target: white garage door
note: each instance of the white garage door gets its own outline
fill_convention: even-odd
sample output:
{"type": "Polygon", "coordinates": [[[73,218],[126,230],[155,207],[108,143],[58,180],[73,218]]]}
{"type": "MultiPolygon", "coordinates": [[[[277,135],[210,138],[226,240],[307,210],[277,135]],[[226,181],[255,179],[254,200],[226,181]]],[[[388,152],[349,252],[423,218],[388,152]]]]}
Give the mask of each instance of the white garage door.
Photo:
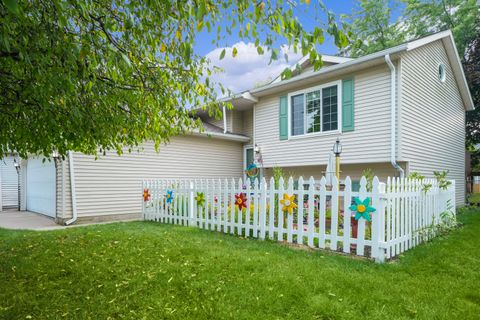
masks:
{"type": "Polygon", "coordinates": [[[14,156],[9,156],[0,160],[0,168],[1,190],[2,202],[1,204],[3,208],[18,208],[18,175],[15,168],[14,163],[14,156]]]}
{"type": "Polygon", "coordinates": [[[26,186],[26,210],[47,215],[51,217],[55,217],[56,208],[55,203],[55,191],[56,187],[55,178],[56,177],[55,168],[53,161],[48,161],[42,162],[42,158],[29,158],[27,163],[26,186]]]}

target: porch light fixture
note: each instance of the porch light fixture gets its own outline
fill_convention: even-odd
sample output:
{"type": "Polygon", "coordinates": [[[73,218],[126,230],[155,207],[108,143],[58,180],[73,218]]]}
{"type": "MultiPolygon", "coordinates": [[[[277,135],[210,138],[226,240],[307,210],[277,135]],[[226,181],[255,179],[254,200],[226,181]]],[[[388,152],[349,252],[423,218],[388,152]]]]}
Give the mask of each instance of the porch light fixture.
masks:
{"type": "Polygon", "coordinates": [[[340,141],[338,137],[334,145],[333,146],[332,150],[336,157],[339,157],[342,151],[342,143],[341,145],[340,141]]]}
{"type": "Polygon", "coordinates": [[[259,155],[261,151],[259,146],[256,144],[255,145],[254,150],[255,154],[259,155]]]}

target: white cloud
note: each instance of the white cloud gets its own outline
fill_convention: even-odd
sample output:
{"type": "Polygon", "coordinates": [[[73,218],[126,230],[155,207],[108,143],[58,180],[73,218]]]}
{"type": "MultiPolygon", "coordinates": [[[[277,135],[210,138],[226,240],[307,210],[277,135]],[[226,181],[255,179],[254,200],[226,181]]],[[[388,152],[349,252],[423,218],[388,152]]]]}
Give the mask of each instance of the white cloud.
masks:
{"type": "Polygon", "coordinates": [[[271,53],[267,51],[262,55],[258,54],[254,43],[244,43],[243,41],[234,44],[230,47],[225,47],[226,51],[225,57],[221,60],[219,58],[221,53],[224,48],[218,48],[211,51],[206,55],[212,66],[216,66],[224,70],[222,72],[213,74],[211,78],[214,82],[221,83],[224,87],[229,89],[234,93],[241,92],[253,88],[256,84],[266,82],[264,81],[272,80],[282,72],[287,67],[292,65],[298,61],[301,57],[300,53],[295,54],[292,49],[286,47],[282,47],[282,52],[279,56],[279,59],[269,64],[271,53]],[[234,46],[238,52],[236,58],[232,57],[232,53],[234,46]],[[288,53],[288,64],[284,58],[284,53],[288,53]]]}

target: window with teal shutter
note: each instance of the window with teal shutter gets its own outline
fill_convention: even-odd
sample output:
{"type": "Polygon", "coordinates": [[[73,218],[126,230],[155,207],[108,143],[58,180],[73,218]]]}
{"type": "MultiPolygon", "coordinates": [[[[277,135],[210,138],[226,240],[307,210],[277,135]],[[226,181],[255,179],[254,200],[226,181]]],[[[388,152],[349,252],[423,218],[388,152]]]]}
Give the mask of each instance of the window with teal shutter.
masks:
{"type": "Polygon", "coordinates": [[[280,140],[287,140],[288,138],[288,103],[287,96],[282,96],[281,98],[280,96],[279,107],[279,136],[280,140]]]}
{"type": "Polygon", "coordinates": [[[345,132],[354,131],[354,79],[347,79],[342,81],[342,131],[345,132]]]}

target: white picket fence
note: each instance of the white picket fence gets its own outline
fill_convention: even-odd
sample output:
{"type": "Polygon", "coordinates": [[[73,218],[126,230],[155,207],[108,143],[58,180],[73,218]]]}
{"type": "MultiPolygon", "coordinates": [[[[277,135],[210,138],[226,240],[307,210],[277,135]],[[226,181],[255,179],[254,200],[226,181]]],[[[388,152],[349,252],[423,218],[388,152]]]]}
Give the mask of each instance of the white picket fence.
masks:
{"type": "Polygon", "coordinates": [[[290,176],[287,185],[281,178],[276,189],[273,179],[245,183],[241,180],[147,180],[143,182],[143,215],[146,220],[196,227],[248,237],[275,240],[307,245],[313,248],[327,249],[374,258],[378,262],[389,259],[435,236],[435,226],[442,222],[442,213],[449,211],[455,215],[455,187],[454,180],[446,191],[440,188],[435,180],[388,179],[386,183],[380,183],[376,176],[373,180],[371,191],[367,191],[367,180],[362,176],[359,192],[352,191],[352,181],[348,176],[339,188],[335,177],[331,186],[327,186],[324,176],[317,184],[312,176],[307,182],[301,176],[296,183],[290,176]],[[350,208],[356,196],[359,200],[370,199],[370,206],[376,210],[371,215],[371,223],[362,217],[355,221],[355,214],[350,208]],[[280,200],[286,195],[294,195],[297,208],[291,213],[284,211],[280,200]],[[246,207],[240,210],[236,203],[235,195],[241,194],[246,198],[246,207]],[[424,184],[431,184],[430,189],[425,191],[424,184]],[[202,202],[200,192],[204,195],[202,202]]]}

